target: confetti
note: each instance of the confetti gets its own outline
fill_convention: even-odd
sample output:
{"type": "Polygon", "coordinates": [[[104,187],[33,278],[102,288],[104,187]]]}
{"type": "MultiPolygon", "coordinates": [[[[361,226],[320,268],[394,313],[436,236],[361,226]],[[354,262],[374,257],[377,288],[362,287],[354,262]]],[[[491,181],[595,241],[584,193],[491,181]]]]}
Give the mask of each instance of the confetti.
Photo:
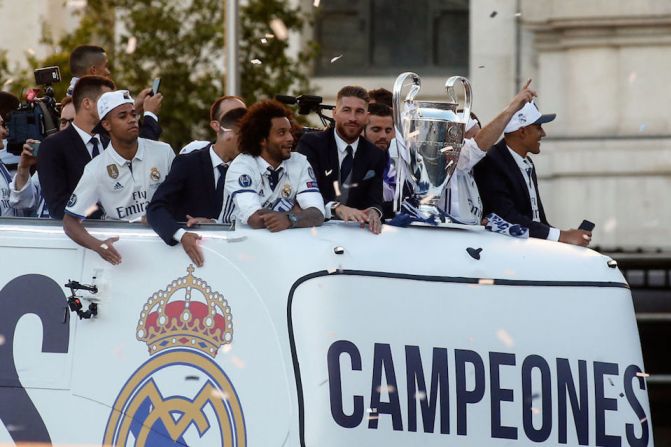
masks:
{"type": "Polygon", "coordinates": [[[131,36],[128,40],[127,45],[125,51],[128,54],[132,54],[136,51],[137,45],[137,38],[133,36],[131,36]]]}
{"type": "Polygon", "coordinates": [[[336,273],[337,269],[335,268],[328,268],[327,271],[327,273],[331,274],[336,273]]]}
{"type": "Polygon", "coordinates": [[[408,134],[407,138],[406,139],[408,140],[417,137],[419,134],[419,129],[408,134]]]}
{"type": "Polygon", "coordinates": [[[516,17],[521,17],[522,15],[522,13],[520,12],[516,13],[513,15],[516,17]]]}
{"type": "Polygon", "coordinates": [[[270,20],[270,26],[273,31],[275,36],[280,40],[286,40],[288,37],[288,31],[286,26],[282,20],[278,18],[270,20]]]}
{"type": "Polygon", "coordinates": [[[532,407],[531,410],[532,414],[536,415],[541,414],[541,410],[538,408],[532,407]]]}
{"type": "Polygon", "coordinates": [[[337,61],[338,60],[343,57],[343,54],[341,54],[337,56],[332,58],[330,61],[330,63],[333,63],[337,61]]]}
{"type": "Polygon", "coordinates": [[[396,392],[396,388],[392,385],[382,385],[376,388],[377,392],[382,393],[386,392],[387,393],[394,393],[396,392]]]}
{"type": "Polygon", "coordinates": [[[377,409],[375,408],[368,408],[367,411],[370,414],[377,413],[377,409]]]}
{"type": "Polygon", "coordinates": [[[650,374],[643,372],[638,372],[637,371],[636,376],[639,377],[645,378],[650,377],[650,374]]]}
{"type": "Polygon", "coordinates": [[[211,392],[212,397],[218,398],[222,400],[228,400],[228,394],[221,390],[216,389],[211,392]]]}
{"type": "Polygon", "coordinates": [[[426,398],[426,393],[422,391],[419,391],[415,393],[415,398],[421,400],[425,400],[426,398]]]}
{"type": "Polygon", "coordinates": [[[478,282],[479,285],[494,285],[494,281],[493,279],[489,279],[481,278],[478,282]]]}
{"type": "Polygon", "coordinates": [[[272,39],[276,36],[273,34],[267,33],[266,35],[265,33],[265,38],[268,39],[272,39]]]}
{"type": "Polygon", "coordinates": [[[451,146],[447,146],[441,149],[440,150],[441,153],[447,152],[448,151],[453,150],[453,147],[451,146]]]}
{"type": "Polygon", "coordinates": [[[233,356],[232,358],[232,362],[236,368],[243,369],[245,366],[245,364],[243,360],[236,356],[233,356]]]}
{"type": "Polygon", "coordinates": [[[491,18],[493,18],[499,13],[495,10],[491,12],[489,16],[491,18]]]}
{"type": "Polygon", "coordinates": [[[254,65],[261,65],[262,63],[262,61],[258,59],[252,59],[250,62],[254,65]]]}
{"type": "Polygon", "coordinates": [[[262,44],[267,44],[268,42],[268,40],[264,37],[265,38],[261,38],[260,40],[262,44]]]}
{"type": "Polygon", "coordinates": [[[69,0],[68,3],[68,7],[76,9],[80,9],[86,7],[87,4],[87,0],[69,0]]]}
{"type": "Polygon", "coordinates": [[[510,334],[504,329],[499,329],[496,334],[499,340],[508,348],[512,348],[514,345],[514,341],[510,334]]]}
{"type": "Polygon", "coordinates": [[[5,341],[5,337],[2,335],[0,335],[0,346],[4,345],[5,341]]]}
{"type": "Polygon", "coordinates": [[[647,421],[647,417],[643,417],[645,418],[640,419],[641,424],[642,423],[646,421],[647,421]]]}
{"type": "Polygon", "coordinates": [[[16,431],[20,431],[24,430],[24,426],[15,425],[11,425],[11,424],[6,426],[7,431],[11,432],[16,431]]]}
{"type": "Polygon", "coordinates": [[[316,8],[320,6],[320,0],[314,0],[313,2],[313,6],[316,8]]]}
{"type": "Polygon", "coordinates": [[[98,210],[98,208],[97,204],[94,204],[85,211],[85,215],[90,215],[94,213],[98,210]]]}
{"type": "Polygon", "coordinates": [[[338,180],[333,182],[335,193],[336,196],[340,196],[341,194],[338,180]]]}
{"type": "Polygon", "coordinates": [[[316,227],[312,227],[310,231],[311,235],[311,236],[316,237],[318,234],[316,227]]]}
{"type": "Polygon", "coordinates": [[[26,54],[27,53],[31,56],[35,56],[36,53],[34,49],[33,48],[29,48],[26,50],[26,54]]]}
{"type": "Polygon", "coordinates": [[[225,353],[226,353],[230,352],[232,349],[232,345],[228,344],[227,344],[222,347],[222,351],[225,353]]]}
{"type": "Polygon", "coordinates": [[[3,86],[7,86],[13,83],[15,81],[11,78],[9,79],[8,79],[4,82],[3,86]]]}

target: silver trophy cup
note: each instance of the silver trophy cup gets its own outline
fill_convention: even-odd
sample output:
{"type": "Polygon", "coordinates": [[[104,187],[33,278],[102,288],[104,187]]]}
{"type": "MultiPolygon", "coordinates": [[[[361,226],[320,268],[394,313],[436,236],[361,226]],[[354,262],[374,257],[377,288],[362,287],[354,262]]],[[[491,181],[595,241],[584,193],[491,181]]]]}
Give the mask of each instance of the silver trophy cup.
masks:
{"type": "Polygon", "coordinates": [[[407,170],[409,174],[409,180],[414,190],[414,194],[419,203],[419,212],[423,217],[436,216],[445,216],[438,207],[438,203],[456,167],[464,140],[465,126],[470,114],[472,99],[471,83],[465,77],[455,76],[448,79],[445,85],[448,96],[454,102],[437,102],[415,101],[414,97],[419,93],[421,86],[420,76],[411,72],[407,72],[398,76],[395,82],[393,92],[394,118],[397,135],[400,135],[408,152],[407,170]],[[454,87],[457,82],[462,82],[465,92],[463,112],[460,117],[457,111],[458,104],[455,98],[454,87]],[[402,101],[402,91],[409,83],[410,89],[402,101]]]}

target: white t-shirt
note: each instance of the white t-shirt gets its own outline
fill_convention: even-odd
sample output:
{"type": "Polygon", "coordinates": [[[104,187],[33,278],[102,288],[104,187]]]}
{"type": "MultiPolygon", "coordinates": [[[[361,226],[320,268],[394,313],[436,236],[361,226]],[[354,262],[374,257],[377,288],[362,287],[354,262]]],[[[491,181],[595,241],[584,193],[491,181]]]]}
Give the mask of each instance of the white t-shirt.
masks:
{"type": "Polygon", "coordinates": [[[96,210],[96,203],[101,203],[105,213],[104,219],[131,221],[141,218],[145,214],[146,208],[158,186],[164,181],[175,155],[171,147],[165,143],[139,138],[137,152],[132,161],[126,160],[114,150],[111,144],[98,156],[92,159],[86,166],[82,176],[66,207],[65,212],[82,220],[96,210]]]}
{"type": "Polygon", "coordinates": [[[290,211],[296,202],[303,210],[312,207],[319,209],[321,213],[325,214],[323,200],[314,173],[306,157],[299,153],[293,152],[288,160],[284,160],[278,168],[280,172],[279,179],[274,190],[270,186],[269,180],[270,174],[268,170],[270,166],[261,156],[256,157],[246,154],[239,154],[231,164],[227,173],[224,194],[224,205],[218,221],[225,223],[229,223],[235,220],[245,224],[248,220],[258,209],[265,208],[283,212],[290,211]]]}

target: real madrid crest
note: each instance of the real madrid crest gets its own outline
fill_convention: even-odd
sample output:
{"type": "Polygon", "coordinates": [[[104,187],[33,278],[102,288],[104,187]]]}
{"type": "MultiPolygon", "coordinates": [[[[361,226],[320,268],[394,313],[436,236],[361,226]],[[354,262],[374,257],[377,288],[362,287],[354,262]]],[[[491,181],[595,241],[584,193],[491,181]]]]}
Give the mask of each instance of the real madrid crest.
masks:
{"type": "Polygon", "coordinates": [[[286,183],[284,185],[281,193],[283,198],[288,198],[291,196],[292,190],[290,184],[286,183]]]}
{"type": "Polygon", "coordinates": [[[247,447],[245,421],[241,403],[229,377],[215,360],[220,347],[231,344],[233,336],[233,322],[231,309],[223,295],[210,287],[204,280],[193,275],[194,269],[192,264],[187,270],[188,275],[172,280],[165,289],[155,291],[142,308],[135,335],[138,341],[146,343],[150,358],[135,371],[119,393],[109,417],[103,440],[105,446],[156,446],[160,445],[221,446],[247,447]],[[190,387],[186,385],[174,386],[174,376],[184,377],[185,372],[200,377],[197,386],[190,387]],[[198,430],[190,430],[190,426],[197,426],[198,430]]]}
{"type": "Polygon", "coordinates": [[[117,179],[119,175],[119,171],[117,165],[115,164],[109,164],[111,165],[107,165],[107,172],[110,178],[111,177],[113,179],[117,179]]]}
{"type": "Polygon", "coordinates": [[[152,167],[150,173],[150,178],[154,181],[159,181],[161,177],[160,171],[156,167],[152,167]]]}

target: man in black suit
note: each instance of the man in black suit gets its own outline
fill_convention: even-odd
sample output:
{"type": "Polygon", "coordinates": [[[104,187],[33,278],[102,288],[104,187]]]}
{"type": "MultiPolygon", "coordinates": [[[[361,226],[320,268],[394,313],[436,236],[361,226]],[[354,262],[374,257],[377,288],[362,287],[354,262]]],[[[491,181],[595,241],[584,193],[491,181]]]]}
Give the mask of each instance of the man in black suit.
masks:
{"type": "Polygon", "coordinates": [[[198,243],[200,236],[195,233],[186,231],[177,223],[187,221],[187,228],[198,222],[206,221],[218,218],[221,212],[226,174],[229,164],[238,154],[238,140],[237,133],[239,121],[246,112],[246,108],[238,107],[215,119],[216,125],[211,123],[217,132],[216,141],[203,148],[177,157],[174,161],[165,181],[158,187],[147,209],[147,220],[154,230],[167,244],[172,246],[181,243],[184,250],[198,267],[203,265],[204,259],[198,243]]]}
{"type": "Polygon", "coordinates": [[[542,115],[533,102],[528,102],[514,114],[504,130],[504,138],[488,151],[487,156],[474,167],[474,174],[483,203],[484,215],[494,212],[510,223],[522,225],[529,228],[530,237],[558,241],[576,245],[587,246],[591,240],[591,232],[578,229],[560,230],[551,226],[546,217],[540,196],[535,168],[528,154],[540,154],[540,141],[546,135],[541,125],[555,120],[556,114],[542,115]]]}
{"type": "MultiPolygon", "coordinates": [[[[82,76],[99,76],[111,79],[111,72],[109,68],[109,61],[104,48],[92,45],[82,45],[77,47],[71,52],[69,61],[72,78],[66,94],[72,96],[76,84],[82,76]]],[[[140,137],[158,141],[162,132],[161,128],[158,122],[158,114],[160,110],[163,96],[159,93],[154,96],[150,96],[151,88],[144,88],[137,96],[135,102],[135,109],[141,117],[140,137]]],[[[109,134],[99,125],[94,132],[99,134],[104,148],[109,142],[109,134]]]]}
{"type": "Polygon", "coordinates": [[[100,154],[104,147],[98,134],[93,131],[98,122],[97,102],[99,97],[106,92],[115,90],[115,85],[111,80],[98,76],[85,76],[80,79],[73,92],[73,101],[75,108],[75,117],[71,126],[50,136],[42,142],[38,155],[38,171],[43,195],[51,217],[57,219],[63,219],[65,206],[81,177],[85,166],[92,158],[100,154]]]}
{"type": "Polygon", "coordinates": [[[363,130],[368,120],[368,93],[364,88],[353,86],[347,86],[338,91],[334,113],[335,129],[305,134],[298,143],[297,151],[307,157],[313,169],[322,195],[324,199],[327,218],[348,221],[355,221],[367,226],[375,234],[380,234],[383,203],[382,183],[387,154],[361,136],[363,130]]]}

